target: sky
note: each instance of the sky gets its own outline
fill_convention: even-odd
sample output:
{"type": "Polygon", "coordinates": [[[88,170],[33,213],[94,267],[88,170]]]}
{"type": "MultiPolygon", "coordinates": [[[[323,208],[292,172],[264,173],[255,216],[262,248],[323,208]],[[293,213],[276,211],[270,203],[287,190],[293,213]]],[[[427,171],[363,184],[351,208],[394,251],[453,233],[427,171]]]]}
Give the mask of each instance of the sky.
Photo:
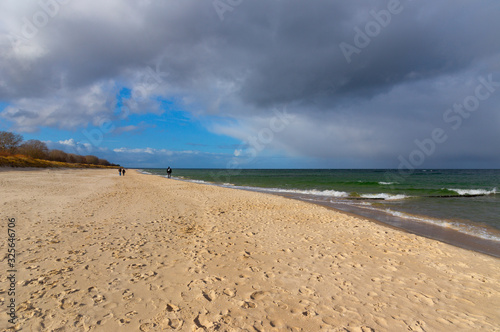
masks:
{"type": "Polygon", "coordinates": [[[500,2],[496,0],[399,0],[380,1],[288,0],[99,0],[49,0],[31,1],[3,0],[0,4],[0,130],[17,132],[27,139],[41,139],[51,148],[84,155],[91,154],[128,167],[145,168],[338,168],[500,168],[500,2]]]}

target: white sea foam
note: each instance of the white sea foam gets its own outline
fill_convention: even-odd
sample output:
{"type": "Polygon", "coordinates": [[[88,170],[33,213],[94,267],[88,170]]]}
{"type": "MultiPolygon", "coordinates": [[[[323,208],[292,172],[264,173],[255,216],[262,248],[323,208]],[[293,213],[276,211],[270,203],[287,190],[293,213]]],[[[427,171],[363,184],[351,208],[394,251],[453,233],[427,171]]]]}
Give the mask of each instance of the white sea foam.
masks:
{"type": "Polygon", "coordinates": [[[401,200],[409,197],[411,196],[401,195],[403,194],[393,195],[385,193],[379,193],[377,194],[362,194],[361,197],[363,198],[370,199],[374,199],[393,200],[401,200]]]}
{"type": "Polygon", "coordinates": [[[445,220],[436,219],[428,217],[419,216],[407,214],[403,212],[395,211],[386,208],[385,212],[396,217],[435,225],[442,227],[449,228],[459,232],[484,239],[493,241],[500,242],[500,238],[491,234],[486,230],[482,228],[473,225],[456,222],[445,220]]]}
{"type": "Polygon", "coordinates": [[[495,194],[497,193],[497,189],[496,187],[491,190],[479,189],[447,189],[447,190],[456,192],[457,194],[462,196],[471,195],[488,195],[495,194]]]}
{"type": "Polygon", "coordinates": [[[378,184],[383,185],[387,185],[398,184],[398,182],[385,182],[382,181],[378,182],[378,184]]]}
{"type": "Polygon", "coordinates": [[[322,191],[314,189],[310,190],[289,189],[277,188],[254,188],[252,189],[256,189],[260,191],[265,191],[281,193],[285,193],[300,194],[320,196],[335,197],[341,198],[344,197],[348,197],[349,193],[341,191],[329,190],[324,190],[322,191]]]}
{"type": "Polygon", "coordinates": [[[185,181],[193,183],[202,184],[210,184],[212,183],[201,180],[186,179],[185,181]]]}

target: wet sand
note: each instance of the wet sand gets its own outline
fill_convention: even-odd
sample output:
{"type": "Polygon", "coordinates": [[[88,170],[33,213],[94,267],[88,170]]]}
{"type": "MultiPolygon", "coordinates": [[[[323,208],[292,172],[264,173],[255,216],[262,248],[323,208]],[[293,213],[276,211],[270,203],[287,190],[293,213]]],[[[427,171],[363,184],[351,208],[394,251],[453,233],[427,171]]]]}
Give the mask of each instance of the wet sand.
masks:
{"type": "MultiPolygon", "coordinates": [[[[196,184],[140,174],[131,170],[121,178],[115,170],[43,170],[21,171],[0,171],[0,218],[16,218],[17,253],[16,296],[17,327],[24,330],[137,331],[179,330],[186,331],[230,331],[234,330],[263,331],[404,331],[477,330],[500,331],[498,308],[500,301],[500,259],[404,232],[316,205],[271,195],[196,184]]],[[[0,327],[4,329],[13,326],[7,322],[6,305],[9,300],[7,276],[2,273],[0,327]]],[[[0,226],[4,239],[0,243],[3,270],[7,270],[7,221],[0,226]]]]}

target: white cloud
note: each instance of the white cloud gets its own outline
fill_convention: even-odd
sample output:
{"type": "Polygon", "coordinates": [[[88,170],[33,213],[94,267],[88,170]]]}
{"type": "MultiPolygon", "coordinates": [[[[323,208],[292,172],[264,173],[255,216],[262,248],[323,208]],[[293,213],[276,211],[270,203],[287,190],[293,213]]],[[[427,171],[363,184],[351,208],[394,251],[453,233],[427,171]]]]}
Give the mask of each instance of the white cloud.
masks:
{"type": "Polygon", "coordinates": [[[63,140],[57,142],[57,143],[68,146],[73,147],[74,147],[78,144],[77,143],[72,137],[71,139],[63,140]]]}
{"type": "Polygon", "coordinates": [[[68,153],[72,153],[82,155],[107,152],[109,149],[101,147],[97,149],[87,142],[80,142],[72,138],[58,141],[56,142],[50,141],[45,141],[49,149],[57,149],[62,150],[68,153]]]}
{"type": "Polygon", "coordinates": [[[129,148],[123,147],[119,148],[113,149],[114,152],[119,153],[139,154],[143,153],[148,154],[152,154],[150,155],[157,154],[166,155],[170,156],[174,154],[174,153],[175,152],[164,149],[156,149],[148,147],[146,148],[129,148]]]}

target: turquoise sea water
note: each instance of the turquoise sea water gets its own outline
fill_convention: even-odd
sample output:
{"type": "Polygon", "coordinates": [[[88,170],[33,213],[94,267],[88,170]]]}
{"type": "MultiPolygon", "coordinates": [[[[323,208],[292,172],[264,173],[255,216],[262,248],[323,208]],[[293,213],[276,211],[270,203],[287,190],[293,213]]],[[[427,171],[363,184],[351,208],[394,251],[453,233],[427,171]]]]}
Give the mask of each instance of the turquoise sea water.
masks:
{"type": "MultiPolygon", "coordinates": [[[[434,232],[440,233],[440,228],[454,231],[488,241],[500,248],[500,170],[415,170],[410,173],[403,173],[396,170],[293,170],[242,170],[174,169],[173,176],[178,179],[189,181],[207,183],[242,189],[268,192],[327,205],[346,211],[359,214],[386,222],[398,227],[409,229],[420,227],[424,233],[434,232]]],[[[144,172],[159,175],[166,175],[166,169],[145,169],[144,172]]],[[[433,234],[423,234],[433,238],[433,234]]]]}

